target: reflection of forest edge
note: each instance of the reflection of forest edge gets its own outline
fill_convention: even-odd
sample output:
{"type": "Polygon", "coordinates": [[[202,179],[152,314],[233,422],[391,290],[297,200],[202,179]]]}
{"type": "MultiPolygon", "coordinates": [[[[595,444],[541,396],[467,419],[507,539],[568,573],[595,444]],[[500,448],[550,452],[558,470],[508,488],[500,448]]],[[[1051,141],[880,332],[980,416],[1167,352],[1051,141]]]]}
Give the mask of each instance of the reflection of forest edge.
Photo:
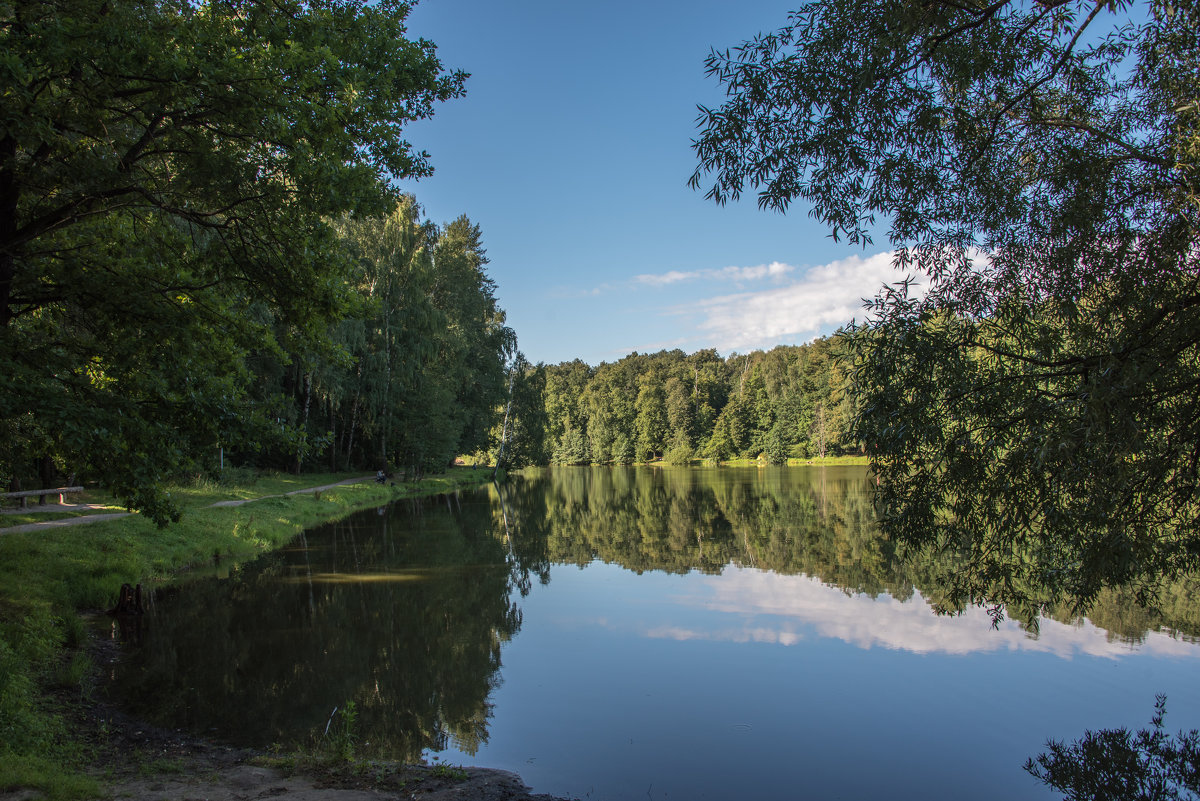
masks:
{"type": "MultiPolygon", "coordinates": [[[[585,565],[598,559],[635,571],[718,573],[730,565],[812,576],[847,593],[910,599],[916,591],[936,606],[954,565],[900,560],[876,526],[863,468],[636,468],[578,467],[530,471],[500,486],[440,499],[399,503],[310,531],[291,547],[270,555],[222,580],[198,582],[168,592],[151,611],[148,637],[116,670],[116,689],[133,711],[153,721],[260,747],[305,745],[324,728],[334,707],[356,703],[363,753],[412,760],[424,749],[440,750],[450,743],[470,754],[487,741],[491,691],[500,684],[501,649],[522,627],[518,601],[536,582],[549,583],[553,564],[585,565]]],[[[1169,586],[1159,611],[1141,609],[1117,592],[1104,593],[1088,616],[1112,638],[1135,642],[1164,627],[1191,639],[1200,632],[1195,583],[1169,586]]],[[[1051,616],[1068,622],[1072,615],[1059,611],[1051,616]]]]}
{"type": "Polygon", "coordinates": [[[266,556],[225,579],[195,582],[163,593],[151,611],[143,646],[129,650],[116,672],[114,688],[132,712],[155,722],[263,749],[277,743],[289,749],[317,744],[334,708],[356,703],[359,753],[411,761],[425,748],[442,749],[450,742],[469,753],[487,741],[488,697],[500,681],[500,647],[520,630],[521,612],[512,597],[515,578],[503,540],[490,534],[491,513],[485,497],[477,500],[448,509],[443,499],[404,502],[360,514],[308,532],[287,549],[266,556]]]}
{"type": "MultiPolygon", "coordinates": [[[[719,573],[728,564],[788,574],[806,574],[849,593],[886,594],[905,601],[916,591],[942,611],[961,611],[949,601],[947,589],[958,566],[952,559],[902,558],[877,529],[865,467],[796,468],[714,468],[558,467],[526,472],[492,494],[501,496],[520,524],[517,553],[546,546],[533,562],[586,564],[596,558],[637,572],[648,570],[719,573]]],[[[1154,610],[1136,605],[1131,594],[1109,589],[1101,594],[1086,616],[1113,639],[1140,643],[1148,632],[1163,629],[1192,639],[1200,635],[1200,583],[1193,579],[1164,586],[1154,610]]],[[[1041,612],[1064,623],[1077,619],[1067,604],[1041,612]]],[[[1010,610],[1016,619],[1028,617],[1028,610],[1010,610]]]]}

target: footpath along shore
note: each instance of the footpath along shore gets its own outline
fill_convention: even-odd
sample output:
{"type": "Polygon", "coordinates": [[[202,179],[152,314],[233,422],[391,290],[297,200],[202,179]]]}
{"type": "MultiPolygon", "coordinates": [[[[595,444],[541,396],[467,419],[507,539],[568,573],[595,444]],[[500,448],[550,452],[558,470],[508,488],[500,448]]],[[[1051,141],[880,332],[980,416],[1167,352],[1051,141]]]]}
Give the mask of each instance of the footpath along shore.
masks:
{"type": "MultiPolygon", "coordinates": [[[[88,514],[24,524],[0,529],[0,534],[22,533],[42,529],[85,524],[117,519],[131,515],[131,512],[104,513],[88,514]]],[[[263,499],[318,492],[345,485],[375,481],[373,476],[344,479],[334,483],[294,490],[286,493],[267,495],[250,498],[219,501],[209,504],[209,508],[239,506],[263,499]]],[[[86,511],[107,508],[96,504],[48,504],[43,506],[0,510],[0,514],[30,514],[86,511]]]]}

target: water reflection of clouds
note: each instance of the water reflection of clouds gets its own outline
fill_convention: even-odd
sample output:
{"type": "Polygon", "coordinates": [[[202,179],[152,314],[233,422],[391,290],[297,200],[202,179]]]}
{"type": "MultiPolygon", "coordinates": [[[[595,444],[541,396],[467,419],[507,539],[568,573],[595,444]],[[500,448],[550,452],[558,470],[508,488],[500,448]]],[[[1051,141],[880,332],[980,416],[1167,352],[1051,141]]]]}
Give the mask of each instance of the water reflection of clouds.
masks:
{"type": "Polygon", "coordinates": [[[687,592],[674,598],[683,605],[741,617],[740,625],[697,628],[662,626],[644,632],[650,637],[682,640],[697,639],[793,645],[805,638],[806,627],[821,636],[839,639],[865,649],[877,647],[923,653],[965,654],[1000,650],[1050,653],[1068,659],[1076,655],[1116,658],[1132,653],[1174,657],[1200,657],[1200,646],[1151,631],[1139,645],[1110,639],[1105,631],[1086,621],[1074,626],[1044,619],[1036,637],[1008,620],[994,630],[985,610],[971,607],[958,617],[937,615],[919,593],[903,603],[889,596],[852,595],[807,576],[790,576],[730,567],[720,576],[695,576],[687,592]]]}
{"type": "Polygon", "coordinates": [[[701,631],[673,626],[661,626],[647,631],[645,635],[655,639],[692,640],[709,640],[739,642],[754,642],[787,645],[797,644],[804,637],[799,632],[782,629],[774,629],[765,627],[747,628],[731,628],[719,630],[701,631]]]}

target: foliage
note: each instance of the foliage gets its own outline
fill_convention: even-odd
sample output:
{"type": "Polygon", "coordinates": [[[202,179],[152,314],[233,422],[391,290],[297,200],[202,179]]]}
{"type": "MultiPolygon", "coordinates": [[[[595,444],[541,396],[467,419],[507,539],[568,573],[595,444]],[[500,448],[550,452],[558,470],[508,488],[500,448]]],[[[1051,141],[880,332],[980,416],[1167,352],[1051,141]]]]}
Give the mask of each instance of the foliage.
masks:
{"type": "MultiPolygon", "coordinates": [[[[430,773],[435,777],[457,781],[462,781],[468,778],[468,774],[461,766],[457,766],[441,763],[432,765],[430,773]]],[[[435,755],[434,759],[438,758],[435,755]]]]}
{"type": "Polygon", "coordinates": [[[1048,751],[1026,762],[1025,770],[1057,791],[1065,793],[1066,801],[1161,801],[1200,798],[1200,732],[1193,730],[1170,737],[1164,730],[1165,696],[1158,695],[1151,730],[1141,729],[1134,735],[1124,728],[1089,731],[1079,740],[1068,745],[1055,741],[1047,742],[1048,751]]]}
{"type": "Polygon", "coordinates": [[[546,380],[546,368],[543,364],[531,365],[519,351],[509,366],[509,396],[503,416],[496,421],[489,440],[494,444],[485,461],[505,470],[546,463],[548,456],[545,452],[547,420],[544,403],[546,380]]]}
{"type": "Polygon", "coordinates": [[[389,180],[429,173],[428,160],[402,137],[407,122],[429,116],[434,103],[462,94],[462,73],[445,74],[430,43],[405,38],[408,3],[329,0],[277,4],[132,0],[48,1],[9,4],[0,10],[0,82],[7,88],[0,103],[0,374],[0,422],[5,434],[0,473],[4,482],[25,477],[30,459],[55,461],[39,478],[95,470],[125,502],[164,523],[179,514],[160,489],[168,477],[214,459],[219,447],[248,448],[288,441],[275,397],[252,397],[246,355],[252,351],[279,352],[279,342],[320,351],[328,322],[351,303],[341,272],[347,262],[327,221],[339,213],[379,214],[396,201],[389,180]]]}
{"type": "Polygon", "coordinates": [[[343,706],[334,709],[323,733],[322,741],[330,759],[336,762],[351,762],[354,758],[358,735],[356,729],[357,709],[354,701],[347,701],[343,706]]]}
{"type": "Polygon", "coordinates": [[[822,430],[826,446],[839,453],[858,450],[848,431],[849,401],[843,390],[844,378],[832,355],[841,347],[838,338],[822,339],[803,345],[721,358],[711,349],[687,355],[678,350],[649,354],[632,354],[618,361],[591,368],[578,361],[545,367],[544,409],[546,442],[551,443],[549,458],[554,465],[662,460],[679,465],[699,456],[720,461],[761,456],[775,465],[815,450],[810,422],[814,409],[832,409],[822,430]]]}
{"type": "MultiPolygon", "coordinates": [[[[886,224],[904,280],[883,289],[871,305],[872,320],[851,330],[854,434],[869,446],[884,531],[915,554],[956,556],[944,607],[981,602],[1031,620],[1045,607],[1083,609],[1123,591],[1151,604],[1161,584],[1182,582],[1200,566],[1200,165],[1200,9],[1194,3],[1066,0],[982,3],[839,0],[803,6],[783,29],[709,58],[709,69],[730,91],[720,109],[702,109],[695,185],[714,172],[709,197],[723,203],[754,186],[762,206],[783,210],[799,199],[838,236],[866,245],[878,222],[886,224]]],[[[1194,798],[1197,787],[1196,734],[1165,738],[1160,698],[1153,732],[1092,731],[1070,748],[1055,742],[1028,770],[1073,798],[1194,798]]]]}
{"type": "Polygon", "coordinates": [[[803,6],[782,30],[709,57],[709,69],[730,91],[722,107],[702,110],[695,185],[713,173],[709,196],[722,203],[755,186],[761,205],[782,210],[801,199],[835,234],[863,244],[883,222],[909,279],[880,291],[867,324],[854,329],[851,385],[858,411],[853,433],[870,447],[886,532],[912,547],[968,554],[955,594],[959,600],[1036,606],[1066,598],[1085,607],[1105,585],[1131,585],[1148,597],[1156,582],[1200,567],[1200,269],[1196,99],[1200,92],[1200,8],[1177,2],[914,3],[903,0],[840,0],[803,6]]]}
{"type": "Polygon", "coordinates": [[[301,446],[265,454],[253,451],[239,455],[297,469],[306,461],[326,461],[333,470],[358,465],[388,471],[401,467],[414,476],[441,469],[457,455],[486,448],[507,388],[504,366],[517,342],[494,298],[495,285],[485,273],[486,260],[480,229],[463,216],[442,228],[423,218],[413,197],[405,195],[385,217],[341,218],[335,226],[342,248],[354,264],[346,279],[355,303],[329,336],[341,350],[341,358],[300,350],[283,357],[261,354],[254,364],[260,397],[286,397],[282,413],[302,434],[301,446]]]}
{"type": "Polygon", "coordinates": [[[70,771],[64,771],[61,761],[42,756],[0,760],[0,790],[27,788],[37,790],[46,801],[87,801],[103,796],[100,784],[94,777],[70,771]]]}
{"type": "Polygon", "coordinates": [[[677,429],[663,456],[663,462],[674,465],[687,465],[696,457],[689,441],[685,429],[677,429]]]}

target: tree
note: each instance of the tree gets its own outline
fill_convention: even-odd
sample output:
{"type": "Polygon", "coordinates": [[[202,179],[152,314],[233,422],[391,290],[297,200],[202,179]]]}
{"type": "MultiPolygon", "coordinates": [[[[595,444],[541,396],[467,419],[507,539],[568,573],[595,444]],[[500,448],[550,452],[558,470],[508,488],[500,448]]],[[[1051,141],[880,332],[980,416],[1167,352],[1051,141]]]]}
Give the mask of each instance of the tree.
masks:
{"type": "Polygon", "coordinates": [[[586,424],[587,414],[583,404],[584,391],[592,375],[592,370],[579,359],[569,363],[563,363],[547,368],[543,396],[546,430],[544,438],[550,451],[551,461],[557,464],[587,464],[590,460],[587,435],[583,428],[586,424]]]}
{"type": "Polygon", "coordinates": [[[527,360],[516,351],[516,333],[505,325],[506,316],[494,297],[496,283],[484,272],[487,264],[481,229],[463,215],[442,228],[435,255],[437,274],[434,302],[443,310],[447,344],[440,355],[443,373],[454,389],[455,401],[450,407],[458,416],[458,453],[470,453],[488,446],[496,408],[510,392],[505,363],[511,361],[522,381],[529,368],[527,360]]]}
{"type": "MultiPolygon", "coordinates": [[[[373,443],[370,461],[374,466],[403,465],[415,473],[444,466],[457,455],[485,450],[489,446],[498,409],[509,397],[510,384],[505,364],[515,350],[515,334],[504,324],[504,315],[495,302],[493,282],[487,275],[481,230],[464,216],[441,228],[421,218],[420,206],[408,195],[385,217],[340,220],[336,227],[356,265],[353,284],[363,306],[362,335],[346,344],[354,378],[340,382],[354,388],[349,432],[359,429],[373,443]]],[[[524,372],[524,358],[515,369],[524,372]]]]}
{"type": "MultiPolygon", "coordinates": [[[[381,213],[396,201],[390,180],[429,173],[428,158],[402,138],[405,123],[431,115],[434,103],[462,94],[463,73],[444,74],[431,43],[404,37],[408,2],[366,3],[356,0],[188,2],[184,0],[48,1],[11,4],[0,10],[0,200],[0,375],[0,419],[39,436],[25,450],[58,455],[74,469],[96,468],[126,501],[162,522],[176,514],[159,489],[162,479],[201,453],[237,438],[257,439],[279,431],[269,408],[247,404],[246,352],[274,346],[276,332],[319,344],[346,298],[341,273],[344,262],[326,221],[343,212],[381,213]]],[[[22,466],[4,463],[0,472],[17,476],[22,466]]]]}
{"type": "Polygon", "coordinates": [[[544,364],[530,365],[524,355],[518,351],[512,362],[511,371],[512,387],[507,414],[508,418],[506,431],[502,420],[499,435],[493,438],[498,442],[504,442],[502,462],[498,446],[494,463],[506,469],[518,468],[532,465],[545,464],[547,459],[545,434],[547,427],[543,398],[546,384],[546,372],[544,364]]]}
{"type": "Polygon", "coordinates": [[[1165,696],[1158,695],[1151,730],[1140,729],[1135,735],[1122,728],[1087,732],[1079,741],[1066,745],[1058,741],[1049,741],[1045,752],[1027,761],[1024,770],[1065,795],[1068,801],[1163,801],[1200,798],[1200,732],[1193,730],[1169,737],[1164,728],[1165,696]]]}
{"type": "Polygon", "coordinates": [[[661,376],[653,372],[642,373],[637,382],[638,390],[635,405],[636,458],[640,461],[649,461],[665,450],[669,429],[668,413],[661,376]]]}
{"type": "Polygon", "coordinates": [[[853,329],[851,383],[858,406],[853,435],[870,449],[884,531],[911,548],[967,554],[952,600],[1036,607],[1066,597],[1085,607],[1104,586],[1136,586],[1146,600],[1157,581],[1200,567],[1200,162],[1200,8],[1172,0],[1055,0],[975,2],[884,0],[838,0],[804,6],[783,29],[709,58],[709,71],[726,85],[730,97],[718,108],[701,110],[694,186],[713,175],[708,196],[723,203],[754,187],[762,206],[782,210],[798,199],[837,236],[866,245],[876,225],[885,225],[905,279],[879,292],[867,323],[853,329]]]}
{"type": "Polygon", "coordinates": [[[823,405],[817,404],[813,415],[812,424],[812,441],[815,451],[815,455],[823,459],[826,457],[826,448],[828,441],[828,430],[825,411],[823,405]]]}

